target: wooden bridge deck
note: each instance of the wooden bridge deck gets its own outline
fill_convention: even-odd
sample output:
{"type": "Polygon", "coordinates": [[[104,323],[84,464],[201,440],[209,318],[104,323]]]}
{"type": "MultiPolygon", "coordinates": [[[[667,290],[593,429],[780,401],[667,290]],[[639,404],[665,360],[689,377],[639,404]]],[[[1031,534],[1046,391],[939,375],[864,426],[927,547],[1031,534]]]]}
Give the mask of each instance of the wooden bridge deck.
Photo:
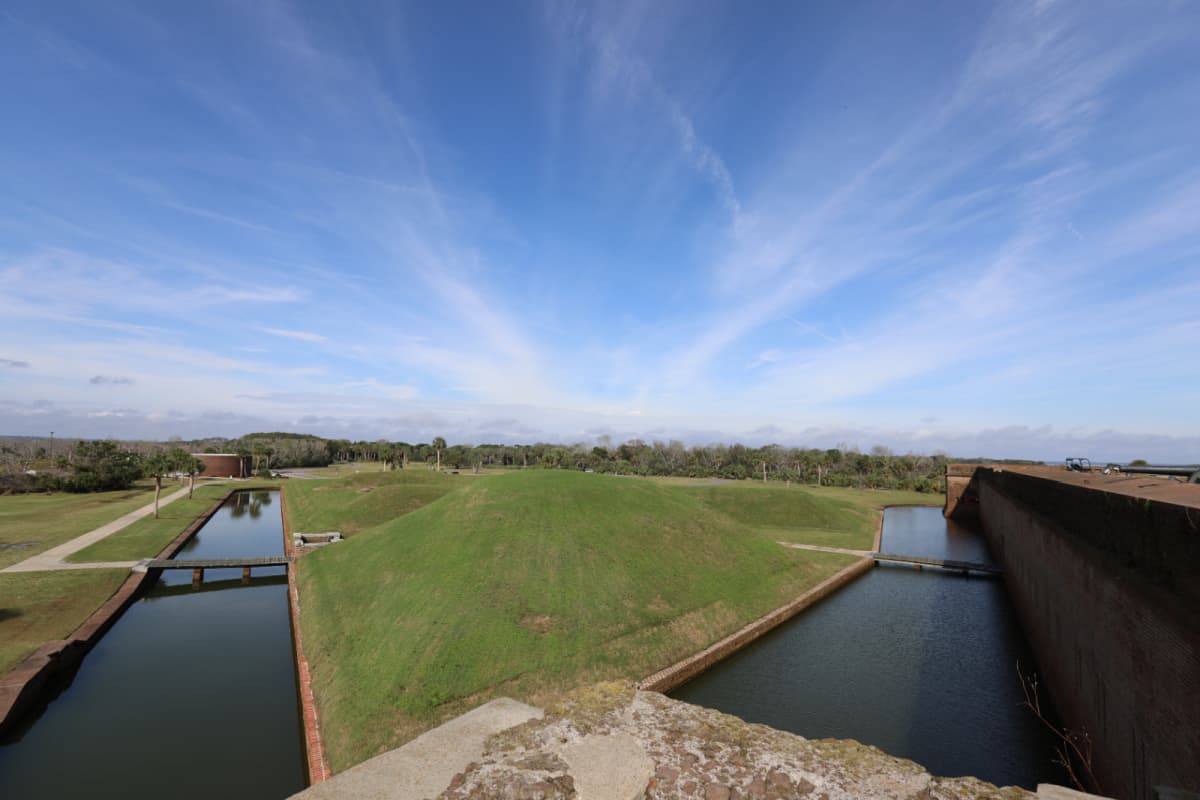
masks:
{"type": "Polygon", "coordinates": [[[273,566],[285,566],[291,562],[292,558],[286,555],[266,557],[228,558],[193,559],[146,559],[140,562],[138,566],[144,569],[205,569],[238,568],[273,566]]]}
{"type": "Polygon", "coordinates": [[[973,572],[991,575],[999,575],[1004,574],[1002,568],[991,564],[905,555],[889,554],[872,552],[867,554],[877,562],[883,562],[909,564],[921,567],[928,566],[963,572],[973,572]]]}

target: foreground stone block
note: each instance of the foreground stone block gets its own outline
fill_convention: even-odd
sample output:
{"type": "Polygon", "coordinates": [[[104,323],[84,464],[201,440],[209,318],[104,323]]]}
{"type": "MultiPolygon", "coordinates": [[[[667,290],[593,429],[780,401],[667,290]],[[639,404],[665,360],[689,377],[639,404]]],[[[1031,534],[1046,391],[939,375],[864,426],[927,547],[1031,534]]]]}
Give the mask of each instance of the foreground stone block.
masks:
{"type": "Polygon", "coordinates": [[[375,798],[459,800],[506,798],[513,800],[618,800],[684,798],[711,800],[806,798],[829,800],[874,799],[948,800],[952,798],[1034,798],[1034,794],[1015,787],[1000,788],[973,778],[937,778],[913,762],[890,756],[878,749],[847,740],[811,740],[614,682],[573,691],[550,705],[544,713],[511,700],[496,700],[417,738],[398,750],[376,757],[298,795],[303,798],[375,798]]]}
{"type": "Polygon", "coordinates": [[[331,800],[335,798],[367,798],[382,800],[386,798],[430,798],[440,795],[456,775],[482,756],[485,742],[494,734],[542,715],[541,710],[507,698],[501,698],[490,702],[423,734],[404,746],[366,761],[296,795],[305,800],[331,800]]]}

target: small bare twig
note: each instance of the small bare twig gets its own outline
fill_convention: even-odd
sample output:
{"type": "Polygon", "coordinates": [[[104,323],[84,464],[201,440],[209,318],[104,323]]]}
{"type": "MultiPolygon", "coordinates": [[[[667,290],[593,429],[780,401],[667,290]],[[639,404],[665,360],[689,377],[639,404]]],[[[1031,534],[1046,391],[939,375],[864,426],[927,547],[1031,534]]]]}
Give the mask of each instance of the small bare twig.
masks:
{"type": "Polygon", "coordinates": [[[1060,765],[1065,769],[1073,784],[1081,791],[1099,791],[1100,787],[1092,768],[1092,740],[1086,730],[1074,731],[1068,728],[1060,728],[1049,720],[1042,710],[1038,693],[1038,680],[1036,674],[1032,673],[1027,676],[1022,672],[1018,660],[1017,670],[1025,698],[1023,704],[1060,740],[1055,749],[1056,757],[1053,762],[1060,765]],[[1076,764],[1083,774],[1077,771],[1076,764]]]}

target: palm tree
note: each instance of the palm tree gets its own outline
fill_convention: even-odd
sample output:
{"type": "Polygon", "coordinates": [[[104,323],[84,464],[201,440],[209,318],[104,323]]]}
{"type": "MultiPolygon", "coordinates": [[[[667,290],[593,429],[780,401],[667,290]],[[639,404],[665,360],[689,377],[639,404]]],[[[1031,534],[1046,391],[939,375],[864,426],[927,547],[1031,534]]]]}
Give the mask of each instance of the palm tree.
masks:
{"type": "Polygon", "coordinates": [[[192,499],[196,475],[203,472],[206,468],[206,464],[200,459],[192,455],[188,454],[185,460],[181,460],[181,468],[189,474],[189,499],[192,499]]]}
{"type": "Polygon", "coordinates": [[[143,461],[144,474],[153,477],[155,481],[154,518],[159,518],[159,503],[163,476],[175,470],[175,461],[166,453],[158,452],[143,461]]]}
{"type": "Polygon", "coordinates": [[[442,449],[446,448],[447,444],[445,439],[439,436],[434,438],[431,444],[435,448],[437,460],[436,465],[436,470],[440,472],[440,456],[442,449]]]}
{"type": "Polygon", "coordinates": [[[253,471],[257,474],[261,466],[264,456],[265,456],[266,446],[262,441],[255,441],[252,446],[252,451],[254,456],[253,471]]]}

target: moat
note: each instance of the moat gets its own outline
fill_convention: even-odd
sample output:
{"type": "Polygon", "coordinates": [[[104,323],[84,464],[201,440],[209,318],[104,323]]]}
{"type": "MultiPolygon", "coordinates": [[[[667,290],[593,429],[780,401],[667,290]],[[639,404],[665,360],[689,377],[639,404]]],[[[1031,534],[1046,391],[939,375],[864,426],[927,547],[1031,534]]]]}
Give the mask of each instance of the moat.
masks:
{"type": "MultiPolygon", "coordinates": [[[[1029,674],[1036,666],[1000,579],[964,576],[938,570],[880,566],[674,692],[670,696],[811,738],[850,738],[879,747],[891,755],[912,759],[939,776],[972,775],[997,784],[1033,787],[1039,782],[1066,783],[1066,778],[1053,763],[1055,739],[1026,707],[1016,667],[1029,674]]],[[[991,563],[982,533],[942,517],[941,508],[890,508],[885,511],[882,552],[991,563]]]]}
{"type": "MultiPolygon", "coordinates": [[[[0,744],[0,798],[119,797],[153,793],[176,798],[283,798],[305,787],[305,766],[284,567],[256,569],[248,584],[242,584],[241,569],[207,570],[203,586],[193,590],[190,570],[165,571],[153,589],[131,606],[90,652],[71,681],[37,718],[29,721],[0,744]]],[[[284,552],[283,527],[278,491],[253,491],[234,494],[179,552],[179,558],[272,556],[284,552]]]]}

